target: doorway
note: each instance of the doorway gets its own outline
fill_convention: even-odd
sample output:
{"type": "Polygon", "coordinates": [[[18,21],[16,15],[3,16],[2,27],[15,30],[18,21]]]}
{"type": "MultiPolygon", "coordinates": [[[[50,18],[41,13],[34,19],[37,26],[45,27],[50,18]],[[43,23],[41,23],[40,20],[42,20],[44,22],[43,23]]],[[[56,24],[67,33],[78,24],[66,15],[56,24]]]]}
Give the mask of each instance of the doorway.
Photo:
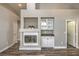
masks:
{"type": "Polygon", "coordinates": [[[78,38],[77,34],[78,34],[77,26],[78,28],[76,21],[74,20],[67,20],[66,23],[66,32],[67,44],[67,48],[77,48],[78,46],[78,39],[76,38],[78,38]]]}

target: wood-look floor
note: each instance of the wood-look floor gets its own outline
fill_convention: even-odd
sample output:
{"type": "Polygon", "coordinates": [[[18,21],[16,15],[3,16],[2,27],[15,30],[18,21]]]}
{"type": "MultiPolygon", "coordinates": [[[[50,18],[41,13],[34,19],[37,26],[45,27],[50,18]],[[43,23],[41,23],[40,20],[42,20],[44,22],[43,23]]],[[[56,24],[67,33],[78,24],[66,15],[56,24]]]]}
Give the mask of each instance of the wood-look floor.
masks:
{"type": "Polygon", "coordinates": [[[19,50],[19,43],[16,44],[10,48],[1,53],[0,52],[0,56],[78,56],[79,54],[79,49],[74,48],[62,49],[43,49],[40,51],[23,51],[19,50]]]}

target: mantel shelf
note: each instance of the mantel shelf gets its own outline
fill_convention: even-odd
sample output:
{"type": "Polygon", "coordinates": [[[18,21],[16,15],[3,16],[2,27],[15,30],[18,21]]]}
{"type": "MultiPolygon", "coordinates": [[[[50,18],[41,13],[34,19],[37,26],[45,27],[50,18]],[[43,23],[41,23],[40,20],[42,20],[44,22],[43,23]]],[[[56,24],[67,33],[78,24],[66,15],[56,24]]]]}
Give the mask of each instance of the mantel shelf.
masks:
{"type": "Polygon", "coordinates": [[[20,29],[20,32],[25,32],[27,31],[30,32],[28,31],[32,32],[30,31],[35,32],[39,31],[39,29],[20,29]]]}

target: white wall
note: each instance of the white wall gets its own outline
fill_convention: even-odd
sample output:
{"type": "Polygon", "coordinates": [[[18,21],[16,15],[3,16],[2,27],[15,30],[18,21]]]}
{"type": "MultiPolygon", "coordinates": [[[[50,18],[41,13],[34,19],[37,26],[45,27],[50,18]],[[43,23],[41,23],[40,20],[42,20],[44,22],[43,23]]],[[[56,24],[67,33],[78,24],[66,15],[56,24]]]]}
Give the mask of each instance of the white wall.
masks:
{"type": "Polygon", "coordinates": [[[16,15],[12,12],[4,7],[0,5],[0,51],[1,51],[9,46],[14,43],[13,34],[14,36],[13,31],[13,24],[16,20],[17,22],[18,16],[16,15]]]}

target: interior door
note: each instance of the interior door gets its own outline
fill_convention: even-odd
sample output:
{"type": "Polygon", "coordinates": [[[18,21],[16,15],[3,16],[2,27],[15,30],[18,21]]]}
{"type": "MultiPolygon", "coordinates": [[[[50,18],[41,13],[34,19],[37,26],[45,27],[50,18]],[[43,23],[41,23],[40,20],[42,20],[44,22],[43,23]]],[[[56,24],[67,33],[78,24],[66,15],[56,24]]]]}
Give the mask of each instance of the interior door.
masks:
{"type": "Polygon", "coordinates": [[[76,29],[75,25],[75,21],[67,21],[67,35],[68,45],[73,45],[71,46],[76,47],[76,41],[75,43],[76,39],[75,34],[76,34],[76,30],[74,29],[76,29]]]}
{"type": "Polygon", "coordinates": [[[76,20],[66,20],[66,35],[67,43],[71,44],[72,45],[77,48],[78,48],[78,21],[76,20]],[[69,38],[70,40],[71,41],[68,40],[69,38]],[[69,24],[69,22],[70,22],[70,23],[69,24]],[[73,26],[73,27],[72,28],[72,26],[73,26]],[[69,32],[70,32],[70,33],[69,34],[69,32]]]}

